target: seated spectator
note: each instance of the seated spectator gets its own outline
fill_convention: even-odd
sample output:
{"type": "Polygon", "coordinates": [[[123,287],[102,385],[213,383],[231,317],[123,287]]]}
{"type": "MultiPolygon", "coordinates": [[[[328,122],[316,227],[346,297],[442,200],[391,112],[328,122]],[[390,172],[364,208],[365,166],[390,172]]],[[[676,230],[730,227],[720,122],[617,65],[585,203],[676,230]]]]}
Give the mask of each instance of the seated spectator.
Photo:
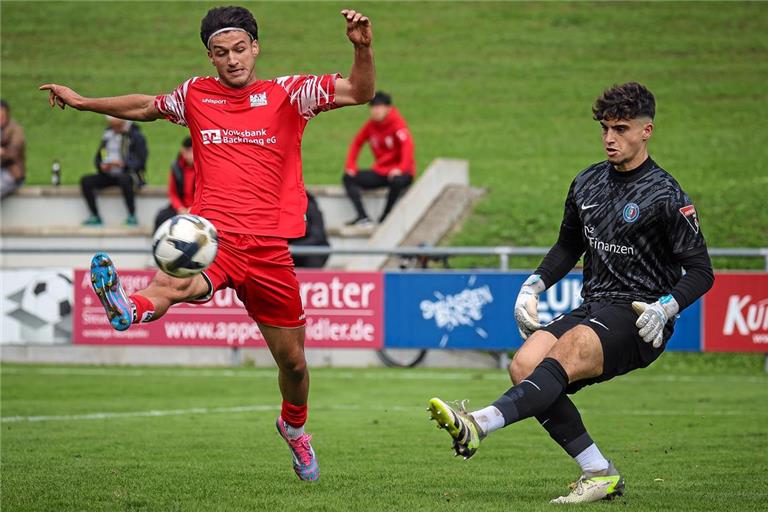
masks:
{"type": "MultiPolygon", "coordinates": [[[[325,229],[323,216],[321,211],[314,196],[307,191],[308,205],[306,215],[306,233],[304,237],[295,239],[289,241],[291,245],[318,246],[329,246],[325,229]]],[[[295,267],[314,268],[322,268],[330,256],[326,254],[319,255],[293,255],[295,267]]]]}
{"type": "Polygon", "coordinates": [[[406,123],[392,103],[391,97],[387,94],[379,91],[369,103],[370,111],[370,118],[358,133],[350,145],[343,180],[344,187],[355,208],[357,217],[346,224],[362,226],[373,224],[362,204],[362,190],[374,189],[388,187],[389,191],[385,208],[379,219],[379,223],[385,219],[400,196],[413,182],[415,172],[414,147],[412,138],[406,123]],[[371,170],[359,170],[357,164],[357,159],[360,149],[366,141],[369,145],[375,158],[371,170]]]}
{"type": "Polygon", "coordinates": [[[102,225],[102,221],[97,209],[95,191],[110,187],[120,187],[128,212],[125,224],[129,226],[138,226],[135,209],[134,189],[144,185],[144,172],[148,154],[146,140],[137,125],[129,121],[107,116],[108,126],[103,135],[101,143],[95,157],[96,174],[83,176],[81,180],[82,192],[91,214],[89,218],[84,221],[82,225],[97,226],[102,225]]]}
{"type": "Polygon", "coordinates": [[[191,137],[188,137],[183,140],[182,145],[176,159],[172,164],[170,168],[168,189],[168,193],[170,204],[165,208],[159,211],[155,220],[155,230],[167,220],[177,215],[188,213],[192,204],[194,196],[195,176],[192,143],[191,137]]]}
{"type": "Polygon", "coordinates": [[[23,129],[15,120],[10,117],[10,108],[6,100],[0,100],[0,200],[14,193],[23,184],[25,177],[25,137],[23,129]]]}

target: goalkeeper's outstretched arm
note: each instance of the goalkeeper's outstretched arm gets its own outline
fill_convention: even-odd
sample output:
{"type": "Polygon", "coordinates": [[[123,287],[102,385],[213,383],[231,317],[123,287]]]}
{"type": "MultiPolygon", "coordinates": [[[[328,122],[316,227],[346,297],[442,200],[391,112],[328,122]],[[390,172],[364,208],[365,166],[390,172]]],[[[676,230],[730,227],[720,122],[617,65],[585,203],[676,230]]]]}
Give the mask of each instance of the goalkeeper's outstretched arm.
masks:
{"type": "Polygon", "coordinates": [[[58,106],[63,109],[67,106],[83,111],[89,111],[112,116],[117,118],[135,121],[152,121],[164,117],[154,105],[155,96],[136,94],[112,97],[94,98],[83,97],[68,87],[56,84],[44,84],[38,89],[49,91],[49,103],[52,108],[58,106]]]}

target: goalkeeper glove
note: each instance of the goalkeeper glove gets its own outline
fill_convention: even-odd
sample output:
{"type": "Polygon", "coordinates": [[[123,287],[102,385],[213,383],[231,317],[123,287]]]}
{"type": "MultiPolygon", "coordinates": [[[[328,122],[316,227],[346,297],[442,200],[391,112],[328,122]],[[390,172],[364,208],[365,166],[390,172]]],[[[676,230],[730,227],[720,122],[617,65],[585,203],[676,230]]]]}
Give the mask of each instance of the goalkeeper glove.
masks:
{"type": "Polygon", "coordinates": [[[652,343],[654,348],[658,348],[662,345],[663,339],[663,330],[668,320],[676,315],[679,311],[679,306],[672,295],[665,295],[655,302],[651,304],[638,301],[632,302],[632,306],[634,310],[639,316],[636,325],[639,329],[639,335],[646,343],[652,343]]]}
{"type": "Polygon", "coordinates": [[[537,310],[539,294],[545,290],[546,286],[538,274],[533,274],[526,280],[521,288],[516,300],[514,314],[520,335],[525,340],[534,332],[542,327],[538,319],[538,314],[537,310]]]}

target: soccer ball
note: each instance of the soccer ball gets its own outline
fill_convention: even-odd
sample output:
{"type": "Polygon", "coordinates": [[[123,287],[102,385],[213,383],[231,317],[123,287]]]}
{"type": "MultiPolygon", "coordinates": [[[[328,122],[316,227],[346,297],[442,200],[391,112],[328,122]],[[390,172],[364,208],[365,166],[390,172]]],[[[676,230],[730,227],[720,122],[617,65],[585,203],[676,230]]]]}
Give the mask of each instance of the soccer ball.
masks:
{"type": "Polygon", "coordinates": [[[189,214],[174,216],[162,224],[154,234],[153,245],[153,253],[156,264],[164,272],[174,277],[184,278],[190,277],[203,271],[214,261],[217,251],[218,243],[217,232],[215,228],[209,221],[202,217],[189,214]]]}
{"type": "Polygon", "coordinates": [[[62,273],[54,272],[42,272],[25,287],[21,300],[20,309],[46,323],[57,324],[72,314],[72,301],[73,289],[71,279],[62,273]]]}

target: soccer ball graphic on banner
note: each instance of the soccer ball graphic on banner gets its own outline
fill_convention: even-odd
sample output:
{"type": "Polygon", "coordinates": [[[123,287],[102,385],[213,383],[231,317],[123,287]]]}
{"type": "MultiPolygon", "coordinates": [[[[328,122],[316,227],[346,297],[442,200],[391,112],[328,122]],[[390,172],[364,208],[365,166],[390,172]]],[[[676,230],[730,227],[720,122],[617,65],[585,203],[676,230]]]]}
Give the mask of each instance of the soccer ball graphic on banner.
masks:
{"type": "Polygon", "coordinates": [[[209,221],[202,217],[189,214],[174,216],[162,224],[154,234],[153,245],[153,253],[156,264],[164,272],[172,276],[181,278],[190,277],[204,270],[214,261],[217,252],[218,242],[216,229],[209,221]]]}

